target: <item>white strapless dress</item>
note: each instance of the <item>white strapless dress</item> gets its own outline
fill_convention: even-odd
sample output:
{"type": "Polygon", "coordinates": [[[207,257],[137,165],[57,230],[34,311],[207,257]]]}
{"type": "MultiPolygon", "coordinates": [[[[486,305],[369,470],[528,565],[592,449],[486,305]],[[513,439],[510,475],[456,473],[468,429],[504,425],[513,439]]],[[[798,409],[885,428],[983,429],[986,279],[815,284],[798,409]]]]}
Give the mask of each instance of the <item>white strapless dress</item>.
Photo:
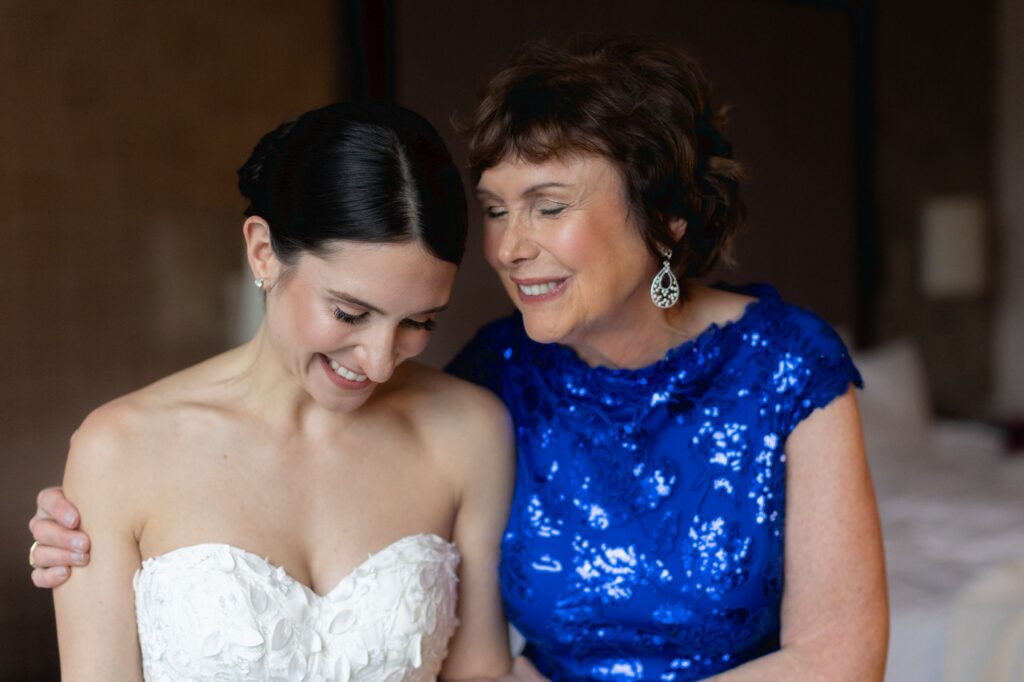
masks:
{"type": "Polygon", "coordinates": [[[231,545],[210,543],[185,547],[145,560],[134,578],[136,613],[145,680],[152,682],[204,680],[227,682],[246,680],[415,682],[433,680],[438,673],[457,623],[456,614],[458,553],[454,545],[434,534],[407,535],[371,556],[322,597],[261,557],[231,545]]]}

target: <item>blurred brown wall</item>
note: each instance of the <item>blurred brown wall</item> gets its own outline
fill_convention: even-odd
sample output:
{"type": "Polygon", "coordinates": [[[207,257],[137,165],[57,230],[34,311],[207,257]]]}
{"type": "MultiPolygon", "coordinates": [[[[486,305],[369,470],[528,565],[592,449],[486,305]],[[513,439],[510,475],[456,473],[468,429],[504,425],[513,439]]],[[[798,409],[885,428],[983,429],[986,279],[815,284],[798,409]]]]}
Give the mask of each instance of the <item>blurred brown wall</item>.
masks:
{"type": "MultiPolygon", "coordinates": [[[[876,85],[876,171],[877,221],[884,267],[881,273],[879,327],[883,338],[912,337],[922,349],[935,408],[944,413],[962,416],[981,416],[988,410],[992,356],[992,292],[979,297],[939,300],[926,297],[919,284],[921,211],[926,201],[932,197],[963,194],[975,195],[990,203],[993,189],[993,86],[996,58],[993,3],[989,1],[937,3],[926,0],[892,0],[878,3],[876,85]]],[[[991,246],[995,244],[993,223],[986,225],[991,246]]],[[[1018,35],[1024,26],[1014,27],[1018,35]]]]}
{"type": "Polygon", "coordinates": [[[0,206],[3,240],[0,295],[2,387],[8,398],[0,415],[0,580],[0,679],[29,680],[57,678],[51,596],[31,587],[26,557],[28,534],[25,525],[36,489],[60,481],[68,436],[91,407],[224,348],[227,283],[241,264],[240,211],[234,173],[260,135],[287,117],[332,99],[336,54],[334,4],[326,0],[296,3],[257,1],[118,2],[114,0],[69,3],[50,0],[3,0],[0,4],[0,136],[0,206]]]}

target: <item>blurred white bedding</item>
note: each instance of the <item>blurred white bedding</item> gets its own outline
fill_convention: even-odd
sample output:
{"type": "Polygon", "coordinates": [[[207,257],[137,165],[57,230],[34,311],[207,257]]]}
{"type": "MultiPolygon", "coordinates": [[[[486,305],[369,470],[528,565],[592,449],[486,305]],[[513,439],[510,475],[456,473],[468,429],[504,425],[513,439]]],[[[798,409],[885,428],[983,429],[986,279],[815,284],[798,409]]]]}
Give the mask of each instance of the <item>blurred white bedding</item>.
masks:
{"type": "Polygon", "coordinates": [[[1024,581],[1024,570],[1014,571],[1015,561],[1024,561],[1024,457],[1011,458],[1002,452],[999,432],[984,425],[966,422],[932,422],[928,415],[927,392],[919,360],[911,344],[897,343],[855,358],[866,382],[860,398],[866,440],[878,497],[885,541],[891,605],[891,637],[886,679],[891,682],[1000,682],[1023,679],[977,668],[979,661],[993,661],[999,647],[1024,650],[1024,627],[1020,627],[1020,642],[1007,642],[1008,619],[978,612],[993,600],[993,589],[1006,591],[995,599],[1007,614],[1024,614],[1024,586],[1015,582],[1018,575],[1024,581]],[[986,591],[971,585],[986,580],[986,591]],[[952,633],[959,633],[957,641],[951,641],[952,633]],[[986,626],[993,632],[978,631],[986,626]]]}

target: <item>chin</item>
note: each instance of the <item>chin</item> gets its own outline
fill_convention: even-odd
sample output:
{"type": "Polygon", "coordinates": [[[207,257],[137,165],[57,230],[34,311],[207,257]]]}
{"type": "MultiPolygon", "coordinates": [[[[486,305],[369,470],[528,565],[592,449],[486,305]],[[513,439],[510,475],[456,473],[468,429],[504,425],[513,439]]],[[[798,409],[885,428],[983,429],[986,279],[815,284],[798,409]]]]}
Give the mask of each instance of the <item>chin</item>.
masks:
{"type": "Polygon", "coordinates": [[[372,390],[367,392],[358,399],[341,397],[337,397],[331,400],[319,401],[322,406],[333,412],[346,413],[355,411],[364,406],[372,394],[372,390]]]}
{"type": "Polygon", "coordinates": [[[568,334],[567,330],[555,320],[537,319],[537,316],[532,316],[525,314],[523,315],[524,327],[527,334],[533,341],[544,344],[553,343],[562,343],[568,334]]]}
{"type": "Polygon", "coordinates": [[[322,407],[333,412],[345,413],[352,412],[362,407],[369,399],[372,395],[375,387],[371,387],[367,390],[361,391],[357,394],[347,395],[341,393],[335,389],[326,391],[322,390],[311,392],[311,394],[316,403],[322,407]]]}

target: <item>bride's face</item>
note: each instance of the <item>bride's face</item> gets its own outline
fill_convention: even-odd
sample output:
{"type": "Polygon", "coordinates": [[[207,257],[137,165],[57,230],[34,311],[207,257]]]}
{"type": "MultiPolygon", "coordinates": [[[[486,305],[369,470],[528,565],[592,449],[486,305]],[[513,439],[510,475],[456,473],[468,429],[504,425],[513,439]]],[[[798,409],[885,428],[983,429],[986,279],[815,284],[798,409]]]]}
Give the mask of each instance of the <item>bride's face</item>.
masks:
{"type": "Polygon", "coordinates": [[[318,403],[332,410],[353,410],[364,404],[376,385],[388,380],[399,363],[424,351],[438,313],[447,306],[457,267],[432,255],[419,243],[375,244],[360,242],[340,242],[324,256],[304,254],[268,292],[266,328],[283,363],[318,403]]]}

